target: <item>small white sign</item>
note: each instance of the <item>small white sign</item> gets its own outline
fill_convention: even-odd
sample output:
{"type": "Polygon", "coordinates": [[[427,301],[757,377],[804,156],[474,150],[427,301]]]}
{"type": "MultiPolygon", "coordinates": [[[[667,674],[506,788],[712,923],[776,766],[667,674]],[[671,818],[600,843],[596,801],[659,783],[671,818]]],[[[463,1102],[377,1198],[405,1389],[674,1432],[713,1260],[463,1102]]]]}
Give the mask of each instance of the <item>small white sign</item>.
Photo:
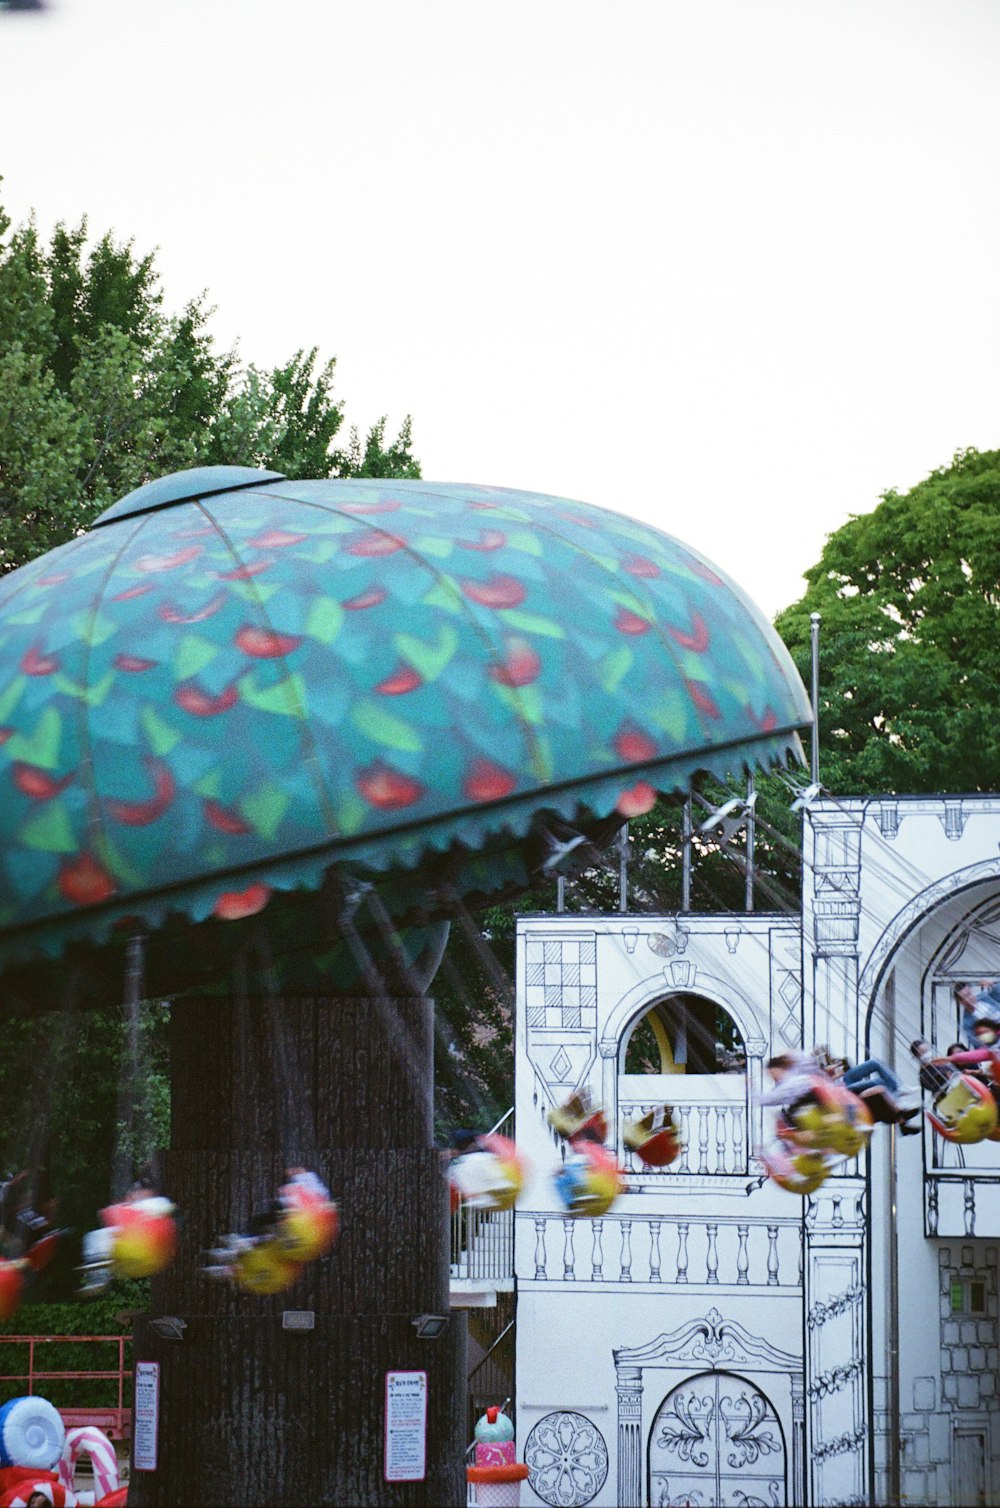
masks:
{"type": "Polygon", "coordinates": [[[423,1481],[426,1475],[427,1399],[427,1372],[421,1371],[395,1371],[386,1373],[385,1434],[385,1480],[390,1482],[423,1481]]]}
{"type": "Polygon", "coordinates": [[[157,1464],[160,1363],[139,1361],[135,1367],[133,1419],[133,1457],[135,1470],[156,1471],[157,1464]]]}
{"type": "Polygon", "coordinates": [[[282,1328],[286,1331],[308,1332],[315,1330],[315,1312],[311,1310],[290,1310],[282,1312],[282,1328]]]}

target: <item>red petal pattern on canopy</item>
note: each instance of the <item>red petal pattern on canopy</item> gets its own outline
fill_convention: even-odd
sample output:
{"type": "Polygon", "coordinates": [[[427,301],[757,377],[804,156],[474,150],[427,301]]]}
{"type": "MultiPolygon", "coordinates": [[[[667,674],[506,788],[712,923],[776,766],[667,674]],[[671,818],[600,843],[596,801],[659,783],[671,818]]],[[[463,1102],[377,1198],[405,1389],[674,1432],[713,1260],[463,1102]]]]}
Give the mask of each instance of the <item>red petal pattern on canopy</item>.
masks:
{"type": "Polygon", "coordinates": [[[723,775],[801,755],[796,731],[810,724],[810,708],[798,675],[772,627],[738,587],[686,546],[646,525],[582,503],[489,487],[377,480],[296,482],[239,468],[207,468],[154,481],[107,511],[90,532],[0,580],[0,958],[60,950],[72,936],[99,940],[124,916],[155,927],[168,916],[248,915],[276,888],[317,887],[333,864],[361,874],[412,871],[430,854],[452,854],[452,883],[463,888],[463,863],[528,834],[537,812],[625,816],[647,809],[656,791],[681,789],[699,767],[723,775]]]}

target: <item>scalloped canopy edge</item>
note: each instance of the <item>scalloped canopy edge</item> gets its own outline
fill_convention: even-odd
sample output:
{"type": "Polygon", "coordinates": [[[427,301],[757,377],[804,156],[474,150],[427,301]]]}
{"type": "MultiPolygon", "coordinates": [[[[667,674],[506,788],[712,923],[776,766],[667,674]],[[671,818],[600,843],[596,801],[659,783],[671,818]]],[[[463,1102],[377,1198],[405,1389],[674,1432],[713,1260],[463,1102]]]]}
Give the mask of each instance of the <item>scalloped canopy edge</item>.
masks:
{"type": "Polygon", "coordinates": [[[426,893],[426,880],[414,873],[424,861],[447,855],[451,862],[447,879],[460,893],[481,892],[503,888],[511,874],[487,875],[491,844],[502,848],[504,839],[515,841],[525,838],[537,814],[547,810],[572,823],[582,811],[599,820],[613,814],[625,791],[644,781],[665,795],[686,791],[698,771],[722,780],[755,767],[766,771],[807,762],[795,729],[781,729],[747,742],[708,749],[599,777],[586,784],[538,791],[518,801],[466,810],[438,820],[367,837],[324,845],[319,849],[226,871],[202,880],[84,908],[77,914],[18,928],[0,935],[0,971],[35,958],[52,961],[74,943],[104,944],[126,923],[154,932],[176,916],[197,924],[220,914],[216,909],[224,897],[238,897],[259,886],[267,890],[261,908],[272,892],[320,889],[329,871],[339,869],[352,879],[411,879],[414,899],[426,893]]]}

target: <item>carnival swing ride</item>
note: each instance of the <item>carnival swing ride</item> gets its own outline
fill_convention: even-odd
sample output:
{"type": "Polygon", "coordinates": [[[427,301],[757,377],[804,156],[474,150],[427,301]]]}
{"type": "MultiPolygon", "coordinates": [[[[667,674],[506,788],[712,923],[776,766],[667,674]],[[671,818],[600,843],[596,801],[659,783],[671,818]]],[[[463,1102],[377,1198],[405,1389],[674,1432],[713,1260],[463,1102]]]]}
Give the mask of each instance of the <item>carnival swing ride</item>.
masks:
{"type": "MultiPolygon", "coordinates": [[[[293,482],[275,474],[232,467],[199,469],[153,481],[105,511],[90,530],[0,581],[0,847],[0,966],[7,1014],[86,1008],[124,993],[170,1001],[172,1137],[151,1186],[120,1187],[85,1248],[84,1287],[123,1273],[153,1274],[152,1313],[136,1321],[137,1353],[161,1366],[161,1442],[171,1470],[138,1476],[135,1501],[274,1501],[276,1453],[260,1452],[238,1402],[247,1383],[333,1421],[331,1446],[302,1461],[282,1455],[282,1501],[356,1501],[380,1475],[381,1378],[412,1346],[411,1312],[447,1306],[441,1156],[432,1142],[429,990],[449,929],[482,900],[554,878],[577,846],[600,843],[696,776],[785,766],[812,714],[798,675],[773,629],[733,583],[695,552],[656,530],[588,505],[496,488],[371,480],[293,482]],[[343,1376],[332,1341],[320,1366],[278,1345],[282,1318],[267,1299],[294,1290],[323,1334],[351,1324],[362,1373],[343,1376]],[[156,1322],[197,1313],[184,1346],[165,1345],[156,1322]],[[223,1444],[204,1421],[227,1419],[223,1444]],[[234,1318],[247,1341],[232,1352],[234,1318]]],[[[555,1182],[568,1216],[585,1218],[608,1208],[625,1184],[597,1107],[570,1107],[552,1128],[566,1151],[555,1182]]],[[[463,1383],[457,1347],[446,1336],[426,1358],[443,1416],[431,1426],[424,1488],[429,1502],[461,1497],[461,1457],[453,1437],[463,1383]]],[[[516,1148],[473,1132],[450,1161],[457,1197],[503,1206],[516,1196],[526,1173],[516,1148]]],[[[846,1156],[849,1102],[827,1095],[817,1110],[788,1107],[796,1132],[846,1156]]],[[[680,1145],[668,1105],[627,1128],[627,1146],[651,1166],[669,1167],[680,1145]]],[[[42,1262],[47,1231],[10,1256],[20,1280],[42,1262]]]]}

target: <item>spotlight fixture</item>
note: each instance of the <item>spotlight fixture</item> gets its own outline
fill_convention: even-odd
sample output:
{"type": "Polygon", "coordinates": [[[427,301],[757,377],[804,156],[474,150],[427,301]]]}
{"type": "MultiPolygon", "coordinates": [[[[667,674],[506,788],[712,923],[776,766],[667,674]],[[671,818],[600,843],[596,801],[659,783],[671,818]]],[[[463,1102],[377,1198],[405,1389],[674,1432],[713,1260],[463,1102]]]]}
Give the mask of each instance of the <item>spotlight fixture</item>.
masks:
{"type": "Polygon", "coordinates": [[[446,1315],[427,1313],[415,1317],[410,1321],[416,1330],[418,1338],[434,1340],[440,1337],[448,1325],[450,1316],[446,1315]]]}
{"type": "Polygon", "coordinates": [[[150,1326],[162,1339],[178,1341],[182,1340],[188,1323],[181,1317],[172,1315],[164,1315],[151,1319],[150,1326]]]}

